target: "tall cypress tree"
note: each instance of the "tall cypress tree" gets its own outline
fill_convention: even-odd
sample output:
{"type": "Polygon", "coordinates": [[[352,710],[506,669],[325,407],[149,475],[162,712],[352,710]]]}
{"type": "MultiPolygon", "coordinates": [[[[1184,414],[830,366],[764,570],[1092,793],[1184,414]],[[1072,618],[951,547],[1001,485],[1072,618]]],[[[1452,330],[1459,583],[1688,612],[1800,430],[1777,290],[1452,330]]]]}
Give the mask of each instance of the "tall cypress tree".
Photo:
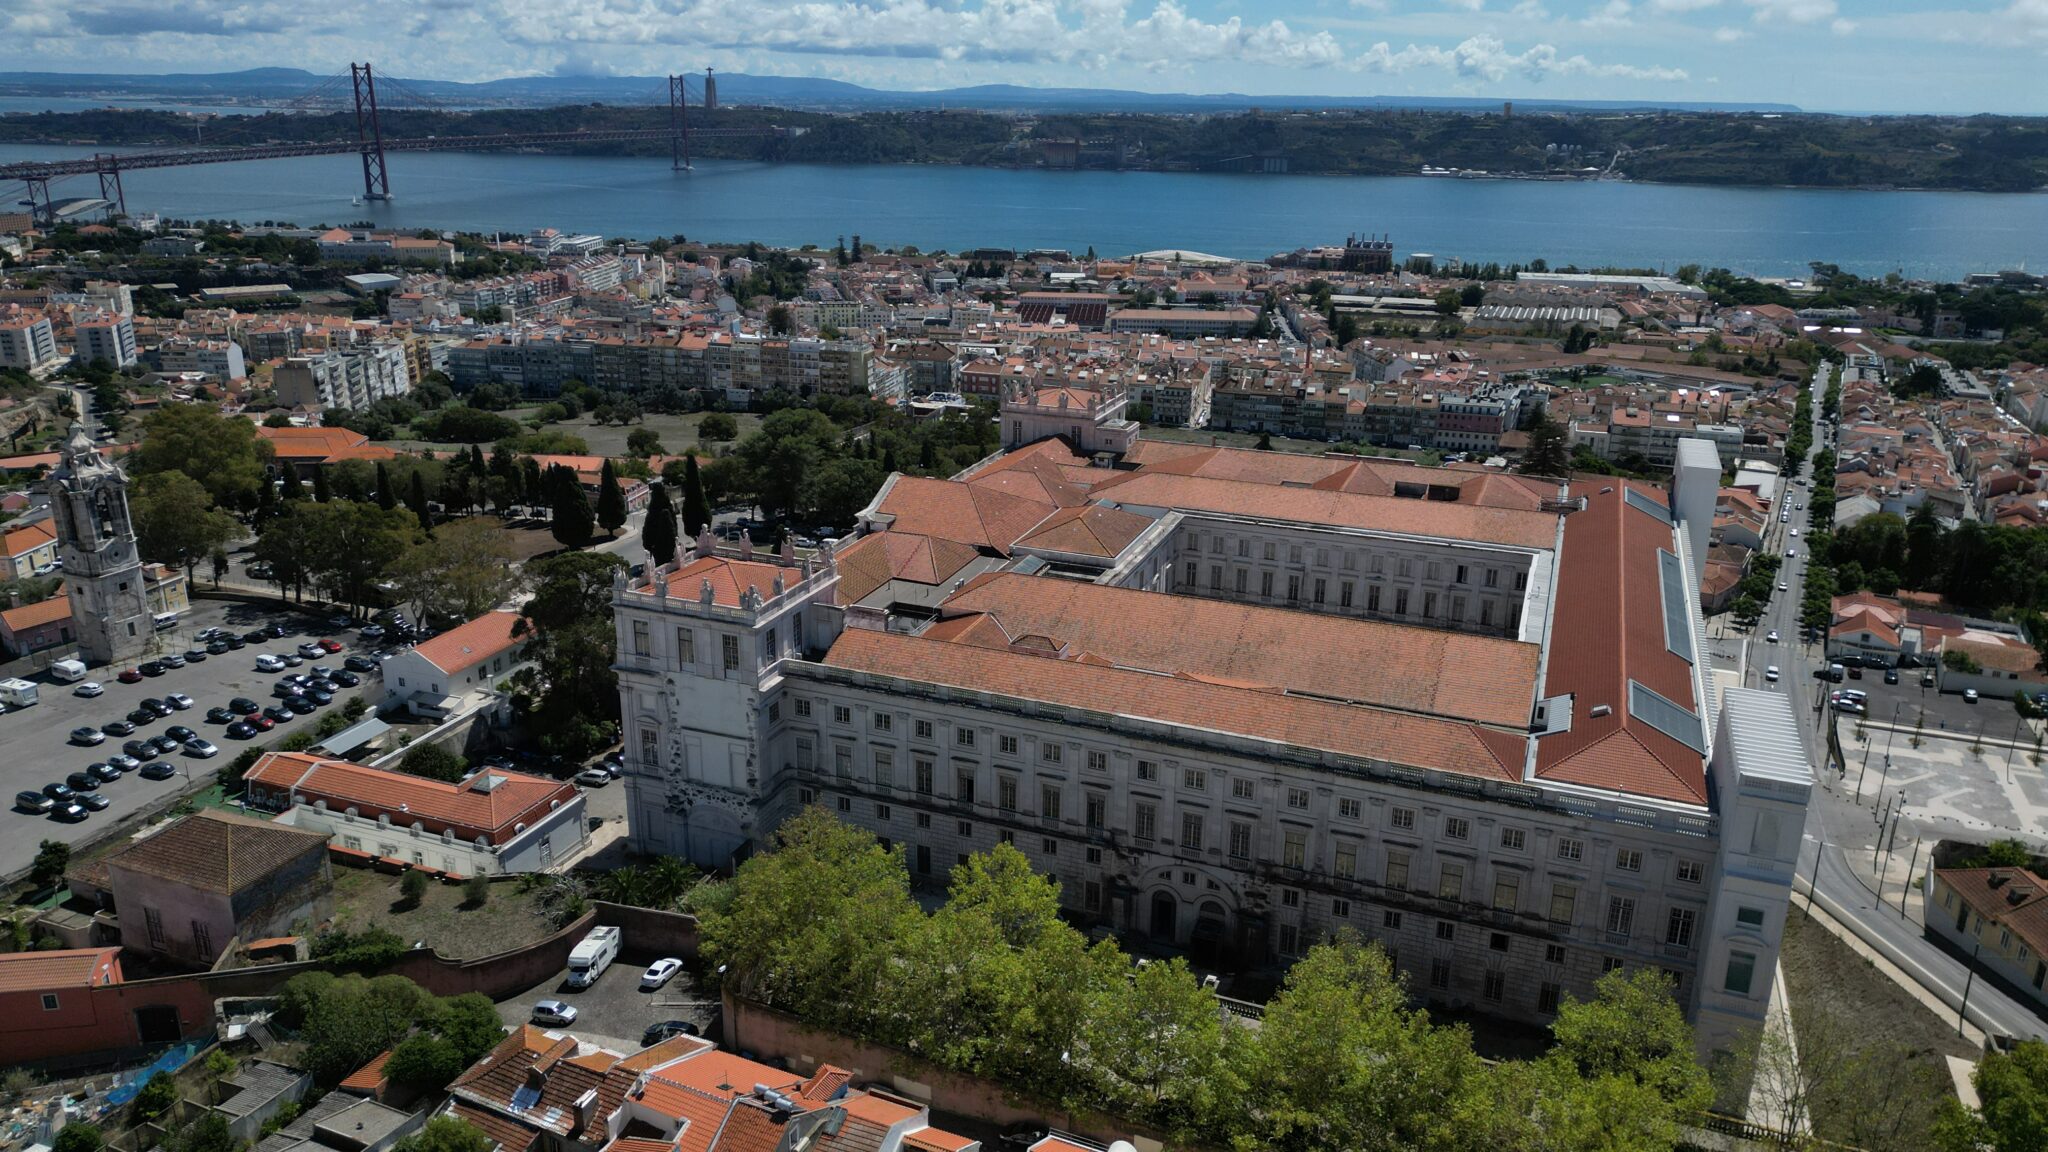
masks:
{"type": "Polygon", "coordinates": [[[324,504],[333,499],[327,470],[323,467],[315,470],[313,486],[313,497],[316,502],[324,504]]]}
{"type": "Polygon", "coordinates": [[[696,456],[692,454],[686,458],[683,499],[681,512],[685,535],[693,542],[711,522],[711,510],[704,488],[696,456]]]}
{"type": "Polygon", "coordinates": [[[295,501],[303,499],[306,495],[304,487],[295,466],[287,464],[283,469],[281,497],[286,501],[295,501]]]}
{"type": "Polygon", "coordinates": [[[431,534],[434,523],[422,472],[416,469],[412,474],[407,506],[415,515],[424,531],[431,534]]]}
{"type": "Polygon", "coordinates": [[[650,556],[651,566],[657,566],[673,559],[677,546],[677,530],[675,512],[665,484],[657,482],[652,487],[643,530],[643,543],[650,556]]]}
{"type": "Polygon", "coordinates": [[[380,508],[386,511],[394,510],[398,503],[397,494],[393,488],[385,462],[380,461],[376,464],[375,481],[377,502],[380,508]]]}
{"type": "Polygon", "coordinates": [[[574,471],[566,467],[558,466],[553,470],[553,513],[551,519],[551,533],[558,542],[569,548],[579,548],[588,543],[593,533],[594,517],[590,503],[574,471]]]}
{"type": "Polygon", "coordinates": [[[532,456],[523,456],[519,463],[521,483],[520,488],[523,503],[531,510],[552,502],[551,493],[546,489],[543,474],[537,461],[532,456]]]}
{"type": "Polygon", "coordinates": [[[469,449],[468,456],[468,462],[471,475],[480,480],[488,474],[486,462],[480,445],[472,444],[469,449]]]}
{"type": "Polygon", "coordinates": [[[615,537],[627,518],[626,501],[611,460],[607,457],[602,463],[599,491],[595,513],[598,524],[603,527],[609,537],[615,537]]]}

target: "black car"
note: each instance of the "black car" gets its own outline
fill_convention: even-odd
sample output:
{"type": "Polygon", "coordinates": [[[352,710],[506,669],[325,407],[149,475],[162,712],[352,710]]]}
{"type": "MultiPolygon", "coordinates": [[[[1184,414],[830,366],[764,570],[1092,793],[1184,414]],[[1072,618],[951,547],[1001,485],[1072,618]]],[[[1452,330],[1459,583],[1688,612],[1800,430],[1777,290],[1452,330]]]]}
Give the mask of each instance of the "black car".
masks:
{"type": "Polygon", "coordinates": [[[701,1029],[694,1022],[678,1020],[670,1020],[655,1023],[647,1027],[643,1033],[642,1047],[648,1047],[677,1035],[697,1036],[701,1035],[701,1029]]]}
{"type": "Polygon", "coordinates": [[[68,802],[73,799],[74,791],[64,783],[54,782],[43,786],[42,793],[45,797],[58,802],[68,802]]]}
{"type": "Polygon", "coordinates": [[[137,669],[145,676],[156,677],[163,675],[166,670],[166,664],[158,659],[141,663],[137,669]]]}
{"type": "Polygon", "coordinates": [[[109,783],[119,780],[123,775],[123,771],[119,766],[105,762],[96,762],[88,766],[87,771],[96,779],[103,783],[109,783]]]}
{"type": "Polygon", "coordinates": [[[177,709],[167,701],[159,699],[145,697],[140,702],[140,706],[148,710],[160,718],[169,716],[177,709]]]}
{"type": "Polygon", "coordinates": [[[79,771],[68,774],[64,783],[75,793],[83,793],[93,791],[101,783],[87,771],[79,771]]]}
{"type": "Polygon", "coordinates": [[[323,689],[316,684],[305,689],[303,695],[317,706],[324,706],[333,702],[334,697],[333,693],[323,689]]]}
{"type": "Polygon", "coordinates": [[[245,647],[247,642],[243,637],[237,636],[229,636],[222,642],[228,650],[239,650],[245,647]]]}
{"type": "Polygon", "coordinates": [[[74,800],[69,802],[56,805],[50,813],[51,818],[61,822],[76,823],[84,821],[89,815],[88,808],[74,800]]]}
{"type": "Polygon", "coordinates": [[[273,686],[272,695],[278,698],[284,698],[299,694],[299,686],[288,679],[281,679],[273,686]]]}
{"type": "Polygon", "coordinates": [[[214,656],[223,655],[230,651],[230,645],[224,640],[215,640],[207,645],[205,650],[208,655],[214,656]]]}
{"type": "Polygon", "coordinates": [[[155,743],[149,738],[140,738],[127,741],[123,744],[123,753],[139,761],[148,761],[159,755],[155,743]]]}
{"type": "Polygon", "coordinates": [[[161,718],[157,712],[146,707],[138,706],[126,715],[126,720],[133,725],[145,725],[150,724],[161,718]]]}
{"type": "Polygon", "coordinates": [[[358,686],[361,682],[361,678],[355,673],[345,670],[336,670],[329,678],[335,685],[352,688],[358,686]]]}
{"type": "Polygon", "coordinates": [[[169,761],[157,760],[144,765],[138,774],[145,779],[154,780],[168,780],[177,774],[177,770],[169,761]]]}
{"type": "MultiPolygon", "coordinates": [[[[120,738],[132,735],[136,729],[135,724],[127,720],[117,720],[102,726],[101,731],[108,736],[120,738]]],[[[154,719],[153,715],[149,718],[154,719]]]]}
{"type": "Polygon", "coordinates": [[[15,805],[16,810],[36,814],[46,814],[54,808],[55,802],[49,797],[38,791],[25,790],[17,793],[15,805]]]}
{"type": "Polygon", "coordinates": [[[376,660],[369,657],[360,655],[350,655],[344,661],[344,668],[363,673],[376,671],[379,666],[376,660]]]}
{"type": "Polygon", "coordinates": [[[174,725],[165,730],[164,736],[169,738],[180,744],[187,742],[198,737],[198,733],[191,728],[183,725],[174,725]]]}
{"type": "Polygon", "coordinates": [[[246,716],[260,711],[263,706],[256,701],[245,697],[237,697],[230,701],[228,708],[236,714],[246,716]]]}
{"type": "Polygon", "coordinates": [[[284,638],[292,635],[292,631],[281,622],[269,625],[267,629],[268,635],[272,638],[284,638]]]}
{"type": "Polygon", "coordinates": [[[261,644],[267,642],[271,637],[268,629],[258,628],[241,635],[241,639],[247,644],[261,644]]]}
{"type": "Polygon", "coordinates": [[[97,792],[86,792],[76,796],[76,802],[91,811],[103,811],[111,807],[111,800],[97,792]]]}
{"type": "Polygon", "coordinates": [[[304,695],[296,695],[286,698],[281,702],[284,706],[296,715],[308,715],[317,710],[318,705],[304,695]]]}
{"type": "Polygon", "coordinates": [[[296,714],[288,708],[281,706],[272,706],[262,709],[262,715],[276,723],[282,724],[288,722],[294,718],[296,714]]]}
{"type": "Polygon", "coordinates": [[[225,724],[233,722],[238,718],[238,714],[227,708],[218,706],[208,710],[205,716],[208,723],[225,724]]]}
{"type": "Polygon", "coordinates": [[[1892,669],[1887,669],[1884,674],[1884,683],[1891,685],[1896,685],[1901,681],[1897,669],[1892,669]]]}
{"type": "Polygon", "coordinates": [[[252,725],[242,720],[237,720],[227,726],[225,733],[228,737],[239,740],[254,738],[258,730],[252,725]]]}

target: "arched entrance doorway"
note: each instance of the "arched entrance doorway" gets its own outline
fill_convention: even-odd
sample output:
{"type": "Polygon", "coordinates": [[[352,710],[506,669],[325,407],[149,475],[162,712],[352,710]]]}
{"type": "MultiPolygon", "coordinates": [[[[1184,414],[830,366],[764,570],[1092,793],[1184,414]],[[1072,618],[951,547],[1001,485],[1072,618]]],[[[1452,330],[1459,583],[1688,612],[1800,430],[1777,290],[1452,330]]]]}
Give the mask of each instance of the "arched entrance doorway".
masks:
{"type": "Polygon", "coordinates": [[[1150,919],[1150,933],[1154,938],[1171,943],[1177,939],[1178,906],[1175,897],[1170,893],[1162,891],[1154,893],[1151,900],[1150,919]]]}
{"type": "Polygon", "coordinates": [[[1196,921],[1190,936],[1189,949],[1192,958],[1199,964],[1219,964],[1225,960],[1231,943],[1228,911],[1219,901],[1209,899],[1201,902],[1198,908],[1196,921]]]}

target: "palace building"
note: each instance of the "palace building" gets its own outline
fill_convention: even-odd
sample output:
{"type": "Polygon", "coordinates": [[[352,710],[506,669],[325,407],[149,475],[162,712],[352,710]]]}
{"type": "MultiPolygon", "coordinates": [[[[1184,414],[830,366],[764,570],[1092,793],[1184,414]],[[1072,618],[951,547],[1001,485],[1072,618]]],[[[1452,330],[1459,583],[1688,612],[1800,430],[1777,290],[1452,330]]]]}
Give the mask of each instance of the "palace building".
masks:
{"type": "Polygon", "coordinates": [[[1343,927],[1383,943],[1421,998],[1539,1025],[1613,967],[1656,966],[1672,974],[1706,1050],[1729,1047],[1765,1015],[1811,781],[1789,698],[1722,683],[1708,661],[1697,593],[1701,556],[1684,514],[1719,483],[1711,453],[1682,453],[1676,491],[1610,478],[1565,481],[1343,456],[1310,457],[1135,439],[1119,396],[1065,387],[1003,396],[1004,450],[951,480],[891,476],[849,537],[804,560],[700,541],[614,592],[632,846],[722,868],[767,845],[781,820],[815,803],[901,847],[915,880],[938,886],[967,854],[1008,842],[1057,879],[1074,918],[1183,949],[1210,965],[1282,964],[1343,927]]]}

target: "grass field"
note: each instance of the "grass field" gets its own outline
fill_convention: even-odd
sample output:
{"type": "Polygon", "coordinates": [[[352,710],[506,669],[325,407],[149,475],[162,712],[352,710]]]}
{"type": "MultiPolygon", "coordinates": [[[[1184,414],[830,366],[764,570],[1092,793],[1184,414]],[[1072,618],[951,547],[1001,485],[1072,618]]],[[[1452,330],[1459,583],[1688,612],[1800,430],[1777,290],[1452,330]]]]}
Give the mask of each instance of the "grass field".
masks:
{"type": "MultiPolygon", "coordinates": [[[[697,430],[706,413],[677,414],[650,414],[625,426],[614,424],[596,427],[587,414],[575,419],[548,426],[548,430],[558,430],[580,436],[585,440],[593,454],[618,457],[627,454],[626,442],[629,435],[637,429],[646,428],[655,432],[670,455],[700,446],[697,430]]],[[[743,438],[760,427],[761,417],[750,413],[731,413],[737,424],[739,437],[743,438]]]]}

